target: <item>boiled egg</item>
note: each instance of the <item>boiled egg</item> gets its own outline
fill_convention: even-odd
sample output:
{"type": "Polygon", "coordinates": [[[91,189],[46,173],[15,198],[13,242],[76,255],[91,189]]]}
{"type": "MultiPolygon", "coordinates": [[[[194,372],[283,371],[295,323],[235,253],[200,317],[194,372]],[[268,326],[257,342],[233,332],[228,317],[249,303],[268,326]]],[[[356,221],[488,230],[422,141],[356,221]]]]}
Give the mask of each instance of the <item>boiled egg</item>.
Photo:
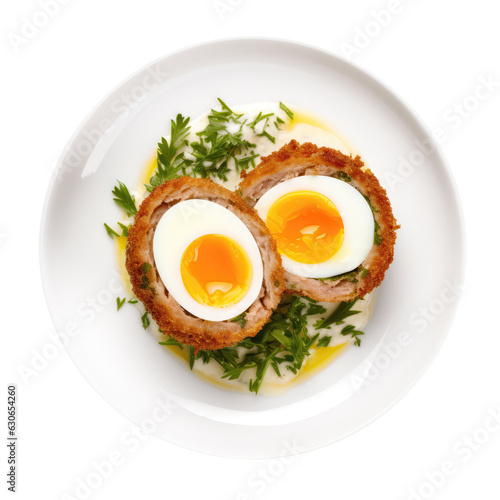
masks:
{"type": "Polygon", "coordinates": [[[168,291],[183,308],[196,317],[212,321],[222,321],[232,319],[245,311],[253,303],[260,293],[263,277],[263,265],[259,249],[253,236],[244,223],[234,214],[219,204],[203,199],[192,199],[179,202],[164,213],[157,225],[153,241],[153,252],[156,266],[161,279],[168,291]]]}
{"type": "Polygon", "coordinates": [[[287,180],[270,189],[260,198],[255,207],[261,217],[266,223],[277,244],[285,270],[300,277],[321,278],[335,276],[356,269],[365,259],[373,245],[374,231],[374,221],[372,211],[364,197],[351,185],[341,180],[326,176],[316,176],[306,175],[287,180]]]}

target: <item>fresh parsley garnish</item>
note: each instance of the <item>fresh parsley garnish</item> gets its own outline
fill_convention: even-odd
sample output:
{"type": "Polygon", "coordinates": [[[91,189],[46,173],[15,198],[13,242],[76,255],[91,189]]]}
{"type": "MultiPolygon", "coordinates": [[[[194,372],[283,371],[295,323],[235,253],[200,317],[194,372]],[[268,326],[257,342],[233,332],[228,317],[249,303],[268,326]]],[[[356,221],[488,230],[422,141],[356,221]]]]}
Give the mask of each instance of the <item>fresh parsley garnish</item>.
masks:
{"type": "Polygon", "coordinates": [[[326,312],[326,309],[322,306],[320,304],[314,303],[308,306],[307,315],[309,315],[322,314],[326,312]]]}
{"type": "Polygon", "coordinates": [[[122,230],[122,236],[127,237],[128,237],[128,233],[130,228],[130,224],[129,226],[123,224],[119,222],[118,223],[118,224],[122,230]]]}
{"type": "MultiPolygon", "coordinates": [[[[227,175],[231,169],[230,162],[232,161],[237,172],[256,166],[255,161],[258,156],[254,150],[257,145],[244,138],[244,127],[248,127],[258,136],[263,136],[274,143],[276,138],[271,135],[269,123],[275,113],[260,113],[249,123],[243,119],[243,113],[235,113],[222,99],[218,98],[221,110],[212,109],[207,117],[209,123],[205,129],[196,133],[197,139],[189,142],[188,137],[190,133],[189,119],[179,114],[176,119],[171,121],[170,142],[163,138],[158,145],[157,158],[157,169],[146,187],[149,192],[156,186],[166,181],[185,175],[196,177],[217,179],[221,181],[227,181],[227,175]]],[[[280,106],[293,120],[293,113],[280,102],[280,106]]],[[[275,125],[285,121],[278,117],[275,121],[275,125]]]]}
{"type": "Polygon", "coordinates": [[[228,162],[232,159],[238,172],[242,169],[248,168],[250,162],[254,165],[254,160],[257,156],[252,149],[257,146],[243,138],[243,128],[245,122],[241,120],[243,115],[235,113],[219,98],[222,107],[221,111],[211,109],[208,117],[209,125],[202,131],[197,133],[199,140],[191,143],[192,155],[196,158],[191,165],[194,176],[217,178],[222,181],[227,181],[227,174],[230,170],[228,162]]]}
{"type": "Polygon", "coordinates": [[[282,110],[287,114],[291,121],[292,120],[294,119],[294,115],[292,111],[282,102],[280,101],[279,105],[282,110]]]}
{"type": "Polygon", "coordinates": [[[352,325],[347,325],[349,326],[344,327],[340,333],[344,336],[349,335],[351,335],[351,338],[355,339],[353,343],[357,346],[361,346],[361,340],[358,335],[364,335],[364,332],[354,329],[356,328],[352,325]]]}
{"type": "MultiPolygon", "coordinates": [[[[258,393],[267,370],[272,369],[281,377],[283,370],[288,370],[297,375],[315,343],[318,347],[325,347],[329,344],[331,337],[324,337],[319,340],[319,332],[309,336],[307,320],[309,316],[326,313],[326,309],[320,304],[309,298],[294,295],[285,297],[278,308],[272,315],[269,321],[255,337],[243,339],[237,346],[214,350],[201,350],[196,353],[189,347],[189,360],[191,368],[197,359],[201,359],[203,363],[209,363],[212,359],[220,365],[223,370],[222,378],[233,380],[239,378],[244,371],[255,368],[255,375],[249,382],[249,391],[258,393]],[[239,346],[245,348],[246,352],[240,356],[238,350],[239,346]]],[[[177,341],[169,339],[159,344],[166,345],[178,345],[177,341]]],[[[351,311],[351,314],[337,315],[338,320],[353,314],[357,315],[358,311],[351,311]]],[[[239,321],[243,319],[240,315],[231,321],[239,321]]]]}
{"type": "Polygon", "coordinates": [[[142,316],[141,318],[144,330],[145,329],[149,328],[150,322],[149,316],[147,312],[146,311],[142,316]]]}
{"type": "Polygon", "coordinates": [[[112,239],[114,236],[118,237],[120,236],[117,232],[112,229],[108,224],[104,223],[104,226],[109,237],[110,236],[112,239]]]}
{"type": "Polygon", "coordinates": [[[175,121],[171,119],[171,124],[170,143],[164,138],[158,143],[157,156],[157,168],[154,174],[150,179],[150,185],[146,185],[146,190],[151,191],[156,186],[163,184],[166,180],[171,180],[187,173],[186,169],[188,165],[184,157],[184,152],[181,152],[181,148],[188,145],[187,137],[189,134],[190,128],[189,124],[190,118],[186,118],[178,114],[175,121]]]}
{"type": "Polygon", "coordinates": [[[171,337],[166,340],[162,342],[159,342],[160,345],[171,346],[175,346],[181,348],[179,349],[183,349],[184,347],[184,345],[173,338],[172,339],[171,337]]]}
{"type": "Polygon", "coordinates": [[[275,113],[262,114],[260,111],[257,116],[248,126],[259,136],[264,136],[274,144],[275,142],[275,137],[270,134],[265,130],[268,125],[269,120],[275,113]],[[265,121],[260,132],[256,131],[255,128],[256,125],[262,121],[265,121]]]}
{"type": "Polygon", "coordinates": [[[278,131],[281,130],[281,126],[280,125],[285,123],[286,122],[279,117],[276,117],[276,121],[275,119],[274,124],[276,128],[278,131]]]}
{"type": "Polygon", "coordinates": [[[195,359],[194,347],[190,345],[188,345],[189,364],[189,365],[192,371],[193,368],[195,359]]]}
{"type": "Polygon", "coordinates": [[[268,121],[267,120],[271,117],[274,116],[274,113],[263,114],[262,112],[259,112],[256,118],[249,124],[247,125],[255,131],[255,126],[260,122],[264,120],[268,121]]]}
{"type": "Polygon", "coordinates": [[[353,299],[355,300],[349,301],[341,302],[337,308],[325,319],[318,320],[313,326],[316,330],[320,329],[329,328],[333,324],[339,325],[343,323],[345,319],[353,315],[360,313],[360,311],[356,310],[352,310],[353,305],[354,306],[358,299],[353,299]]]}
{"type": "Polygon", "coordinates": [[[117,311],[119,311],[125,303],[126,302],[130,304],[134,304],[138,303],[138,300],[133,298],[132,298],[127,301],[126,297],[125,296],[122,300],[120,297],[117,297],[116,300],[117,307],[117,311]]]}
{"type": "MultiPolygon", "coordinates": [[[[245,138],[244,127],[250,128],[258,136],[263,136],[275,144],[275,137],[271,134],[270,121],[276,115],[272,113],[259,113],[249,124],[242,114],[234,112],[222,99],[218,98],[221,110],[212,109],[207,116],[209,122],[205,129],[196,134],[196,139],[190,141],[190,118],[179,114],[170,123],[170,136],[168,140],[163,136],[157,146],[157,163],[155,171],[145,186],[148,192],[167,181],[186,175],[193,177],[210,178],[227,182],[232,163],[237,172],[256,166],[256,160],[259,156],[254,149],[256,145],[245,138]]],[[[119,181],[112,191],[115,203],[123,209],[128,217],[136,216],[137,210],[134,198],[124,184],[119,181]]],[[[280,101],[280,108],[293,120],[293,113],[280,101]]],[[[110,237],[121,235],[106,224],[105,228],[110,237]]],[[[129,226],[119,223],[123,236],[128,237],[129,226]]],[[[278,130],[285,121],[277,115],[274,124],[278,130]]]]}
{"type": "Polygon", "coordinates": [[[137,210],[133,196],[130,193],[127,187],[122,182],[118,181],[119,185],[114,187],[111,193],[115,196],[113,199],[117,205],[123,209],[129,217],[134,216],[137,212],[137,210]]]}
{"type": "Polygon", "coordinates": [[[321,338],[320,338],[317,343],[317,347],[319,348],[328,346],[330,342],[332,337],[330,336],[325,336],[321,338]]]}
{"type": "Polygon", "coordinates": [[[122,234],[120,235],[107,224],[105,222],[104,225],[108,235],[112,238],[115,236],[118,237],[122,236],[127,237],[128,237],[128,233],[130,226],[127,226],[119,222],[118,223],[118,224],[122,230],[122,234]]]}
{"type": "MultiPolygon", "coordinates": [[[[314,325],[315,329],[329,329],[333,324],[340,325],[344,323],[344,320],[353,315],[360,313],[360,311],[352,310],[352,308],[358,299],[340,303],[339,305],[328,318],[317,321],[314,325]]],[[[364,333],[358,330],[357,331],[353,325],[347,325],[340,332],[342,336],[350,335],[354,339],[354,343],[357,347],[361,345],[360,335],[364,335],[364,333]]],[[[322,347],[328,345],[332,337],[322,337],[318,342],[317,346],[322,347]],[[326,345],[322,344],[327,341],[326,345]],[[323,340],[327,338],[329,341],[323,340]]]]}

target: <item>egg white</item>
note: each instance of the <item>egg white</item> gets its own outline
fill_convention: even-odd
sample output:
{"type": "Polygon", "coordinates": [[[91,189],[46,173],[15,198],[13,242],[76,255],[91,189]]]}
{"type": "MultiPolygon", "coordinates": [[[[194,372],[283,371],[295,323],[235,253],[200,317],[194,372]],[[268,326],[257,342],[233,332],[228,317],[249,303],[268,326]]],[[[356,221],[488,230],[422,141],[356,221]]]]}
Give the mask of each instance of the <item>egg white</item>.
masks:
{"type": "Polygon", "coordinates": [[[281,255],[283,267],[289,272],[298,276],[313,278],[323,278],[337,275],[354,270],[363,262],[373,246],[374,232],[374,221],[372,211],[364,197],[352,186],[341,180],[326,176],[311,176],[298,177],[284,181],[270,189],[260,198],[255,207],[262,219],[266,221],[269,210],[275,201],[286,194],[298,191],[310,191],[320,193],[332,201],[337,208],[344,224],[344,239],[341,247],[331,258],[321,263],[307,264],[295,261],[283,254],[281,255]]]}
{"type": "Polygon", "coordinates": [[[217,203],[201,199],[193,199],[180,202],[167,210],[158,223],[153,240],[153,252],[156,266],[162,281],[169,292],[182,307],[192,314],[202,319],[213,321],[222,321],[231,319],[246,311],[259,295],[263,278],[263,266],[260,251],[254,238],[244,223],[234,214],[217,203]],[[239,244],[247,254],[252,265],[253,277],[248,291],[244,297],[235,304],[223,308],[207,306],[196,301],[189,293],[184,286],[181,275],[181,260],[184,252],[191,242],[199,237],[208,234],[218,234],[231,238],[239,244]]]}

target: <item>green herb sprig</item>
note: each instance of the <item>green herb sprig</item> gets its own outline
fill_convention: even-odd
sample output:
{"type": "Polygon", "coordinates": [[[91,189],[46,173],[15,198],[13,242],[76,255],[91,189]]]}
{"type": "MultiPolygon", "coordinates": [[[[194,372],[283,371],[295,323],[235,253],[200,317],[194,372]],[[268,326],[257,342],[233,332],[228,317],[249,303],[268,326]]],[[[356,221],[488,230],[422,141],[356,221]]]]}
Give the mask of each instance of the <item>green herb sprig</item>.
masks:
{"type": "Polygon", "coordinates": [[[150,321],[149,316],[147,312],[145,312],[142,316],[141,318],[144,330],[145,329],[147,329],[150,325],[150,321]]]}
{"type": "MultiPolygon", "coordinates": [[[[148,192],[167,181],[186,175],[194,177],[210,178],[227,182],[230,169],[231,160],[237,173],[256,166],[255,160],[260,156],[255,151],[256,144],[244,139],[243,126],[249,127],[259,136],[264,136],[274,144],[275,138],[270,132],[271,128],[269,122],[275,113],[260,114],[250,123],[243,119],[243,115],[232,110],[222,99],[218,98],[221,110],[212,109],[207,117],[209,122],[206,128],[196,134],[198,140],[188,141],[191,129],[190,118],[179,114],[170,123],[170,140],[163,137],[157,146],[157,167],[145,187],[148,192]],[[258,124],[262,125],[260,132],[255,131],[258,124]]],[[[112,191],[115,203],[123,209],[128,217],[136,216],[137,210],[134,198],[123,182],[119,181],[112,191]]],[[[122,231],[121,235],[105,223],[106,233],[111,237],[128,236],[128,226],[118,223],[122,231]]],[[[280,107],[293,121],[293,112],[280,101],[280,107]]],[[[285,121],[277,115],[274,124],[278,130],[285,121]]]]}
{"type": "Polygon", "coordinates": [[[320,319],[313,325],[316,330],[321,329],[328,329],[333,324],[339,325],[345,322],[344,320],[353,315],[360,313],[360,311],[352,309],[358,299],[354,299],[353,301],[347,301],[341,302],[337,308],[326,318],[320,319]]]}
{"type": "Polygon", "coordinates": [[[120,299],[122,298],[118,297],[116,299],[117,306],[117,310],[118,312],[125,303],[126,301],[126,298],[120,299]]]}
{"type": "MultiPolygon", "coordinates": [[[[237,172],[256,166],[255,159],[259,157],[254,150],[256,144],[244,139],[243,126],[249,127],[259,136],[264,136],[270,141],[275,143],[275,138],[270,132],[270,126],[269,122],[275,114],[271,113],[264,114],[260,112],[253,121],[249,123],[242,118],[244,114],[233,111],[222,99],[218,98],[221,110],[212,109],[207,117],[209,123],[206,128],[196,134],[198,139],[191,142],[187,140],[190,130],[189,119],[179,114],[176,119],[171,121],[170,142],[163,138],[158,145],[157,168],[146,188],[150,191],[156,186],[168,180],[184,175],[195,177],[209,178],[227,181],[227,176],[230,170],[229,164],[232,159],[237,172]],[[257,124],[261,124],[260,133],[256,129],[257,124]]],[[[293,113],[280,101],[280,108],[293,120],[293,113]]],[[[279,124],[286,123],[280,117],[276,117],[275,126],[279,131],[279,124]]]]}
{"type": "MultiPolygon", "coordinates": [[[[209,363],[212,359],[220,365],[223,370],[222,378],[233,380],[238,379],[245,370],[255,369],[255,376],[249,382],[249,390],[257,394],[268,369],[274,370],[279,377],[283,370],[289,370],[296,375],[310,353],[311,347],[315,344],[319,347],[327,347],[332,337],[324,337],[319,340],[319,333],[308,335],[308,316],[326,313],[326,310],[322,305],[309,298],[294,295],[285,297],[276,311],[272,315],[269,321],[255,337],[245,339],[236,346],[212,351],[208,350],[199,350],[196,355],[190,351],[189,361],[192,368],[195,360],[200,359],[204,363],[209,363]],[[248,351],[240,357],[237,347],[243,347],[248,351]]],[[[161,345],[176,345],[182,348],[182,345],[173,339],[166,339],[161,345]]],[[[359,312],[350,310],[350,314],[337,314],[337,321],[359,312]]],[[[238,317],[232,320],[240,322],[242,318],[238,317]]],[[[342,303],[340,307],[347,303],[342,303]]]]}
{"type": "Polygon", "coordinates": [[[188,164],[181,149],[188,144],[187,137],[189,134],[190,128],[189,124],[190,118],[186,118],[178,114],[175,121],[171,119],[170,139],[170,143],[164,138],[158,143],[157,156],[157,168],[154,174],[150,179],[150,184],[145,186],[149,193],[156,186],[160,185],[164,182],[187,174],[187,168],[188,164]]]}
{"type": "Polygon", "coordinates": [[[135,200],[131,194],[126,186],[120,180],[118,186],[115,186],[111,193],[114,195],[113,201],[114,200],[116,204],[124,210],[128,217],[134,216],[137,212],[137,208],[135,204],[135,200]]]}
{"type": "Polygon", "coordinates": [[[361,340],[359,337],[360,335],[364,335],[364,332],[354,329],[356,328],[352,325],[348,325],[342,329],[341,334],[342,335],[344,336],[349,335],[354,339],[354,343],[357,347],[361,345],[361,340]]]}

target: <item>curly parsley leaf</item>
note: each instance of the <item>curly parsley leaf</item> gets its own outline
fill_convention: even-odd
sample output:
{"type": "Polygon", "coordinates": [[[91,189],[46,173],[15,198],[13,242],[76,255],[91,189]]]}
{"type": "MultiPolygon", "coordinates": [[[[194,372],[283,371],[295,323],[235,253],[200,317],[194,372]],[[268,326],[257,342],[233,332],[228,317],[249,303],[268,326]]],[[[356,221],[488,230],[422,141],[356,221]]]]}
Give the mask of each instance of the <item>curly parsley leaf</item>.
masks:
{"type": "Polygon", "coordinates": [[[237,172],[256,166],[255,161],[258,157],[254,150],[257,145],[244,138],[244,132],[243,127],[250,127],[257,136],[264,136],[274,143],[275,139],[269,132],[270,128],[268,122],[274,114],[270,113],[265,114],[261,113],[250,123],[242,119],[243,113],[239,114],[232,110],[222,99],[218,98],[221,110],[212,109],[207,117],[209,123],[204,130],[196,133],[197,140],[189,142],[188,137],[190,132],[189,119],[179,114],[171,123],[170,142],[163,138],[158,145],[157,156],[157,168],[146,187],[148,191],[168,180],[187,175],[194,177],[211,178],[226,181],[232,160],[237,172]]]}
{"type": "Polygon", "coordinates": [[[129,217],[133,216],[137,213],[137,209],[135,204],[135,200],[129,191],[127,187],[122,182],[118,181],[118,186],[115,186],[111,193],[115,196],[113,199],[117,205],[123,209],[129,217]]]}
{"type": "Polygon", "coordinates": [[[195,158],[192,166],[193,172],[196,176],[217,178],[223,181],[227,181],[227,174],[230,170],[228,162],[232,159],[238,172],[242,169],[248,168],[249,163],[259,156],[252,152],[256,145],[243,138],[243,127],[246,123],[241,120],[242,114],[237,114],[219,98],[222,107],[221,111],[212,109],[208,116],[209,125],[203,130],[197,133],[199,140],[191,142],[192,154],[195,158]]]}
{"type": "Polygon", "coordinates": [[[179,113],[175,120],[171,120],[170,137],[170,143],[164,138],[158,143],[157,154],[157,167],[146,188],[150,192],[156,186],[163,184],[166,180],[171,180],[187,173],[186,169],[189,163],[184,157],[184,152],[180,152],[182,148],[188,145],[187,137],[189,134],[190,128],[189,124],[190,118],[186,118],[179,113]]]}

